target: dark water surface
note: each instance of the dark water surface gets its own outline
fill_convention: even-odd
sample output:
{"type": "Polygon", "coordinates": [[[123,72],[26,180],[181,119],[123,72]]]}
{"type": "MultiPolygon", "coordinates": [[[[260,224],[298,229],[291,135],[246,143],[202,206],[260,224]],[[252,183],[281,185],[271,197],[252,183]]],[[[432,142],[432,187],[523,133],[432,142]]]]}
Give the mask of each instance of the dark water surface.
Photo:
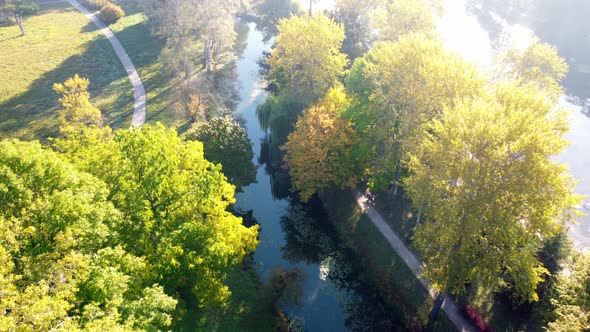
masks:
{"type": "Polygon", "coordinates": [[[307,331],[346,331],[351,330],[384,331],[401,330],[402,317],[395,317],[371,287],[360,280],[361,268],[352,253],[342,245],[319,202],[302,205],[292,198],[278,198],[276,192],[285,192],[285,188],[278,188],[277,180],[270,174],[264,162],[266,146],[264,142],[266,134],[259,123],[255,108],[264,102],[266,95],[257,81],[259,68],[257,63],[263,52],[270,50],[270,45],[262,41],[263,35],[254,29],[254,24],[250,24],[247,40],[247,46],[237,64],[239,89],[241,100],[237,108],[237,115],[243,119],[249,137],[252,141],[255,154],[254,163],[258,165],[257,182],[246,187],[236,195],[236,208],[244,212],[251,211],[261,230],[258,246],[254,255],[257,272],[266,282],[279,271],[288,272],[301,276],[291,292],[284,297],[281,307],[290,319],[307,331]]]}

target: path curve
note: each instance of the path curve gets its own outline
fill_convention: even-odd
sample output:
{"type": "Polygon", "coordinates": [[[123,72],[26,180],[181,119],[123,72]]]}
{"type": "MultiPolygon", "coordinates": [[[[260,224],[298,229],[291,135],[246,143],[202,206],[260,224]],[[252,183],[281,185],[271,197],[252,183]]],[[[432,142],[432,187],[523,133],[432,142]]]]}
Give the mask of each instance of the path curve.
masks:
{"type": "MultiPolygon", "coordinates": [[[[429,286],[426,279],[421,278],[422,265],[415,256],[406,246],[396,233],[394,232],[374,206],[371,201],[366,195],[356,191],[355,194],[356,201],[359,206],[368,217],[373,224],[385,238],[391,247],[410,269],[433,299],[437,297],[437,292],[429,286]]],[[[467,332],[476,331],[472,324],[464,318],[456,303],[450,297],[445,297],[442,308],[448,317],[458,330],[467,332]]]]}
{"type": "Polygon", "coordinates": [[[120,42],[111,29],[106,26],[99,18],[78,2],[75,0],[65,0],[75,8],[89,18],[106,37],[111,44],[126,71],[133,88],[134,102],[134,109],[131,124],[132,128],[134,126],[138,127],[144,124],[146,120],[146,101],[145,90],[141,80],[130,58],[120,42]]]}

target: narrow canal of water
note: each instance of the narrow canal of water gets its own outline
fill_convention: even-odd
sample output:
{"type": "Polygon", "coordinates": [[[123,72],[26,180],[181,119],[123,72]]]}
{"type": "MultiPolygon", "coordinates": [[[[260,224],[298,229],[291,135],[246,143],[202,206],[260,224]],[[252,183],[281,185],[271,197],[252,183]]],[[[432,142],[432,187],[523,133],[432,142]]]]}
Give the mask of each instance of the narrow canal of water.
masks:
{"type": "Polygon", "coordinates": [[[249,24],[247,46],[237,65],[238,81],[241,100],[237,108],[237,115],[243,119],[255,153],[254,163],[258,165],[257,182],[246,187],[236,195],[236,208],[244,212],[251,210],[254,218],[260,226],[260,242],[254,255],[256,268],[263,281],[267,282],[278,271],[295,274],[300,277],[295,288],[280,305],[290,319],[306,331],[344,331],[353,330],[392,331],[403,330],[403,317],[397,317],[379,297],[378,292],[363,282],[359,276],[362,270],[353,254],[342,245],[335,230],[318,202],[302,205],[293,199],[278,198],[274,195],[276,182],[265,166],[263,148],[266,134],[258,120],[256,109],[266,98],[265,92],[258,83],[258,62],[263,52],[270,50],[270,44],[262,42],[262,34],[255,30],[255,24],[249,24]]]}

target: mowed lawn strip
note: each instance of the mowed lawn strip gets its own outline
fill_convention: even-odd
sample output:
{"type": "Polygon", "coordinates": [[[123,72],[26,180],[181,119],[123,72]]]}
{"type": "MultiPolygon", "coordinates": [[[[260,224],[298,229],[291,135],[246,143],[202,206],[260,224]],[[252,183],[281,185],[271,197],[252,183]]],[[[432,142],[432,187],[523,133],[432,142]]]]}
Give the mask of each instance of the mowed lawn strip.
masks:
{"type": "Polygon", "coordinates": [[[124,70],[109,42],[87,18],[66,3],[40,3],[40,12],[25,19],[26,35],[21,37],[17,26],[0,27],[0,137],[18,137],[24,139],[43,139],[57,134],[56,114],[58,97],[52,89],[53,82],[62,82],[77,73],[91,81],[89,88],[93,103],[101,109],[107,123],[116,128],[129,126],[133,109],[133,97],[130,83],[124,70]]]}

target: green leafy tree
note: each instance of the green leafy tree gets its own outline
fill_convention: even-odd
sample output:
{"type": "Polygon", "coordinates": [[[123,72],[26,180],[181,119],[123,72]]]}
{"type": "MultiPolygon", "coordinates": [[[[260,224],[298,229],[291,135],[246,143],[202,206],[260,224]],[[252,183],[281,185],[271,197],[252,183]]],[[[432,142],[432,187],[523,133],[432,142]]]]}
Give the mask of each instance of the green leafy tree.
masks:
{"type": "Polygon", "coordinates": [[[467,283],[477,282],[493,286],[500,275],[508,275],[515,290],[524,300],[537,301],[536,287],[547,270],[538,260],[537,255],[543,240],[550,238],[560,231],[564,223],[572,220],[573,207],[581,201],[573,192],[573,181],[566,171],[565,166],[556,163],[551,159],[567,145],[563,135],[567,129],[567,113],[555,109],[549,98],[532,88],[524,88],[513,85],[497,87],[497,98],[477,99],[465,99],[451,107],[445,107],[441,115],[429,123],[414,144],[408,163],[410,174],[404,181],[404,186],[416,209],[421,209],[426,220],[415,228],[414,243],[424,258],[424,276],[430,279],[436,289],[445,293],[461,294],[467,283]]]}
{"type": "Polygon", "coordinates": [[[256,181],[256,167],[252,161],[254,157],[252,149],[252,144],[243,127],[231,117],[219,117],[206,122],[197,123],[194,127],[189,130],[185,136],[185,140],[199,141],[203,143],[204,155],[207,160],[222,165],[222,171],[229,181],[237,187],[242,187],[247,185],[256,181]]]}
{"type": "Polygon", "coordinates": [[[279,33],[275,40],[275,45],[267,61],[270,66],[270,78],[278,81],[280,91],[291,95],[308,105],[322,97],[334,84],[343,73],[347,62],[346,56],[339,51],[345,36],[343,27],[332,20],[323,15],[316,15],[312,17],[306,16],[294,16],[288,19],[280,19],[278,29],[279,33]]]}
{"type": "Polygon", "coordinates": [[[263,34],[265,42],[278,34],[278,26],[280,19],[286,19],[293,15],[297,15],[301,13],[301,10],[299,4],[290,0],[258,0],[253,2],[253,8],[256,14],[256,29],[261,31],[263,34]]]}
{"type": "Polygon", "coordinates": [[[484,80],[474,67],[455,54],[445,50],[442,44],[421,34],[408,34],[399,38],[397,42],[379,42],[364,56],[356,60],[346,81],[347,89],[359,100],[359,105],[351,109],[348,115],[355,123],[363,138],[363,143],[372,162],[369,184],[376,189],[384,189],[393,182],[393,194],[395,195],[400,177],[402,162],[408,150],[412,149],[411,139],[422,134],[421,127],[439,114],[444,105],[452,104],[457,98],[481,95],[484,91],[484,80]]]}
{"type": "Polygon", "coordinates": [[[90,95],[87,90],[90,81],[77,75],[68,79],[62,84],[56,82],[53,86],[54,91],[61,95],[59,102],[61,106],[59,113],[59,120],[60,130],[62,134],[67,135],[84,129],[92,125],[101,127],[103,123],[102,116],[100,110],[92,105],[90,101],[90,95]]]}
{"type": "Polygon", "coordinates": [[[575,332],[588,331],[590,328],[590,255],[586,253],[581,253],[576,256],[568,274],[563,274],[559,276],[556,288],[558,294],[551,300],[555,308],[556,319],[548,324],[547,330],[554,332],[575,332]]]}
{"type": "Polygon", "coordinates": [[[542,43],[535,37],[528,47],[523,50],[513,49],[509,50],[500,57],[505,76],[509,79],[515,80],[524,84],[534,84],[557,99],[562,93],[561,81],[566,75],[568,70],[568,66],[564,59],[560,57],[555,47],[548,44],[542,43]]]}
{"type": "Polygon", "coordinates": [[[21,36],[25,35],[26,33],[23,21],[23,17],[29,15],[36,13],[38,10],[39,6],[31,1],[23,0],[2,0],[0,3],[0,13],[1,13],[15,20],[21,32],[21,36]]]}
{"type": "Polygon", "coordinates": [[[332,88],[322,100],[306,110],[296,123],[295,129],[288,137],[288,141],[283,147],[286,153],[284,158],[288,165],[294,189],[299,191],[300,198],[305,202],[317,191],[334,187],[353,187],[357,181],[357,164],[353,157],[353,147],[359,138],[350,121],[340,117],[340,113],[349,106],[350,102],[342,88],[332,88]]]}
{"type": "Polygon", "coordinates": [[[410,33],[421,33],[430,37],[435,37],[437,29],[437,22],[443,14],[444,6],[442,0],[390,0],[376,9],[372,16],[373,26],[377,32],[377,36],[379,40],[395,41],[401,36],[410,33]]]}
{"type": "Polygon", "coordinates": [[[1,141],[0,146],[0,295],[0,331],[90,330],[158,330],[170,326],[176,300],[165,294],[160,286],[151,283],[149,279],[150,270],[142,259],[125,252],[121,247],[110,247],[119,239],[116,230],[124,217],[108,199],[107,185],[92,175],[77,170],[57,154],[35,142],[1,141]],[[138,304],[149,303],[149,312],[138,304]]]}
{"type": "Polygon", "coordinates": [[[163,286],[167,294],[174,294],[180,290],[189,290],[201,309],[210,309],[217,305],[224,305],[229,295],[229,288],[223,283],[228,274],[242,259],[256,247],[258,230],[256,226],[248,228],[242,225],[242,220],[227,211],[228,206],[234,203],[234,187],[227,183],[219,165],[212,164],[204,158],[202,143],[193,141],[183,142],[172,129],[167,129],[159,124],[155,126],[146,125],[128,130],[119,130],[112,136],[104,136],[100,133],[86,138],[75,136],[56,142],[56,148],[68,154],[78,167],[106,181],[112,203],[126,216],[116,229],[124,249],[129,252],[145,259],[155,273],[155,281],[163,286]],[[111,167],[103,167],[104,160],[109,160],[111,167]]]}

